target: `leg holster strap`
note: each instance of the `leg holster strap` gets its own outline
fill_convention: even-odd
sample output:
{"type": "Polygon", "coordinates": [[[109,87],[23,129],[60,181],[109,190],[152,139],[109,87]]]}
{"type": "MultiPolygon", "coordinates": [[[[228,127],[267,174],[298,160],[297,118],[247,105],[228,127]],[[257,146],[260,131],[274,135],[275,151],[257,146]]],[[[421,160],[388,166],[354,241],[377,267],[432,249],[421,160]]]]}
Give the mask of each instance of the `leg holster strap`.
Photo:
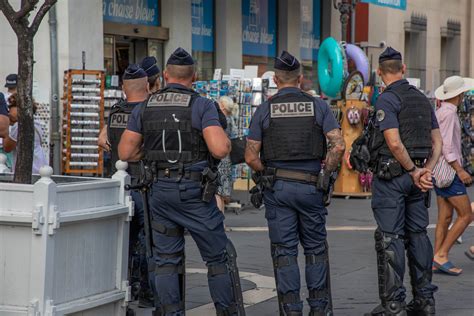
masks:
{"type": "Polygon", "coordinates": [[[284,304],[297,304],[301,302],[300,296],[299,293],[289,292],[285,294],[283,294],[281,295],[282,301],[280,301],[284,304]]]}
{"type": "Polygon", "coordinates": [[[182,265],[165,265],[163,266],[156,266],[155,271],[156,275],[160,275],[179,274],[184,274],[184,266],[182,265]]]}
{"type": "Polygon", "coordinates": [[[309,298],[312,299],[327,299],[328,297],[328,291],[327,289],[319,290],[313,289],[309,291],[309,298]]]}
{"type": "Polygon", "coordinates": [[[293,265],[297,265],[297,257],[295,256],[280,256],[274,259],[274,264],[276,268],[280,268],[293,265]]]}
{"type": "Polygon", "coordinates": [[[227,264],[223,263],[219,264],[213,265],[209,265],[208,268],[208,277],[209,277],[222,274],[228,274],[228,269],[227,264]]]}
{"type": "Polygon", "coordinates": [[[312,254],[308,255],[306,255],[306,265],[310,265],[318,263],[327,262],[328,260],[328,255],[326,251],[323,254],[319,255],[312,254]]]}
{"type": "Polygon", "coordinates": [[[184,233],[184,229],[181,227],[170,228],[160,223],[153,221],[151,224],[153,230],[165,235],[169,237],[175,237],[182,236],[184,233]]]}
{"type": "Polygon", "coordinates": [[[229,307],[225,308],[219,305],[216,306],[216,315],[219,316],[231,316],[237,314],[238,311],[236,306],[233,302],[229,307]]]}

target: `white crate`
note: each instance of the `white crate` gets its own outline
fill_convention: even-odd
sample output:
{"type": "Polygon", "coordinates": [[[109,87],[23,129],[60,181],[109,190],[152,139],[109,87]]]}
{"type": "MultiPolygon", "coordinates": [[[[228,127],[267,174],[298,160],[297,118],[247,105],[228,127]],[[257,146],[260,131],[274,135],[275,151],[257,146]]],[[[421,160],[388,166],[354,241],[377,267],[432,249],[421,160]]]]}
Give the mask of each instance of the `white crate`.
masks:
{"type": "Polygon", "coordinates": [[[52,169],[46,166],[41,169],[41,178],[33,185],[17,184],[1,181],[12,175],[4,175],[0,177],[0,315],[55,316],[64,315],[99,316],[108,316],[125,315],[126,307],[129,297],[129,289],[127,277],[129,222],[132,216],[133,204],[129,195],[124,189],[125,184],[129,183],[129,176],[125,171],[126,163],[118,162],[119,171],[110,179],[66,177],[51,177],[52,169]]]}

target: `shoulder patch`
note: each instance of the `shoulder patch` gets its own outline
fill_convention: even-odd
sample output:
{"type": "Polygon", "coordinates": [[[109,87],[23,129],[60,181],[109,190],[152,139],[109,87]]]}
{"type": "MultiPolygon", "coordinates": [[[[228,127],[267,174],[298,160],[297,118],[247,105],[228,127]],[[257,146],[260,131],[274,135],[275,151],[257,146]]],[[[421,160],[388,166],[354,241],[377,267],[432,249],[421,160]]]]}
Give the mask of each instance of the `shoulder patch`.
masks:
{"type": "Polygon", "coordinates": [[[314,116],[314,102],[288,102],[286,103],[270,103],[270,110],[271,118],[307,117],[314,116]]]}
{"type": "Polygon", "coordinates": [[[380,122],[384,120],[385,118],[385,114],[384,110],[378,110],[376,113],[376,117],[378,122],[380,122]]]}
{"type": "Polygon", "coordinates": [[[169,93],[164,93],[156,94],[152,95],[149,100],[147,106],[150,107],[171,107],[176,106],[181,107],[185,107],[189,106],[191,99],[191,95],[186,94],[167,92],[169,93]]]}

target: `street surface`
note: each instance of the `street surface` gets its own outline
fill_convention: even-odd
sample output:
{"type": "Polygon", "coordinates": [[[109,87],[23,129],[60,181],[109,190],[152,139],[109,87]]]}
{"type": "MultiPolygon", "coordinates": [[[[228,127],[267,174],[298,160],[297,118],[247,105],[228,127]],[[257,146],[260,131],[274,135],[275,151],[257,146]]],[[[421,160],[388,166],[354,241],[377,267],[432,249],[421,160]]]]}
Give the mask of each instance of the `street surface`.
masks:
{"type": "MultiPolygon", "coordinates": [[[[372,309],[378,302],[376,259],[373,236],[375,225],[370,207],[370,200],[362,199],[353,199],[347,200],[338,198],[333,200],[329,208],[328,223],[328,236],[330,256],[332,292],[335,315],[362,315],[372,309]]],[[[238,262],[246,306],[247,316],[271,316],[278,315],[278,311],[268,235],[264,211],[246,207],[239,216],[230,211],[226,213],[226,223],[229,238],[233,241],[238,253],[238,262]]],[[[458,277],[441,274],[434,274],[434,283],[440,287],[436,294],[437,308],[437,315],[448,316],[474,316],[474,261],[469,260],[464,253],[469,245],[474,245],[474,224],[462,235],[463,243],[454,245],[450,255],[450,260],[465,271],[458,277]]],[[[187,311],[186,315],[199,316],[215,315],[207,286],[206,268],[192,239],[187,235],[186,240],[187,274],[186,305],[187,311]]],[[[301,249],[299,259],[302,283],[301,297],[305,302],[305,315],[308,311],[306,302],[307,292],[304,279],[304,257],[301,249]]],[[[438,214],[434,194],[430,213],[429,237],[434,241],[434,226],[438,214]]],[[[405,277],[405,284],[407,288],[407,303],[411,298],[407,267],[405,277]]],[[[152,311],[136,308],[137,316],[150,316],[152,311]]],[[[472,201],[474,198],[474,190],[470,189],[469,193],[472,201]]]]}

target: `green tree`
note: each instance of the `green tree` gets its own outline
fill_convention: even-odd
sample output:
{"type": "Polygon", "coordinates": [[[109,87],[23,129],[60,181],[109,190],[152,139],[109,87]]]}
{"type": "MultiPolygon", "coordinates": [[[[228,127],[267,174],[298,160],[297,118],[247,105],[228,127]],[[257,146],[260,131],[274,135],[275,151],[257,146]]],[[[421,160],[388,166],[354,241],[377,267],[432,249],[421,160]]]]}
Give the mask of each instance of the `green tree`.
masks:
{"type": "Polygon", "coordinates": [[[32,93],[33,87],[34,45],[34,38],[44,17],[57,0],[21,0],[20,7],[17,12],[7,0],[0,0],[0,9],[3,13],[17,37],[18,67],[18,86],[17,84],[19,106],[18,111],[18,123],[19,127],[16,164],[15,169],[14,182],[21,183],[31,183],[32,179],[32,170],[34,142],[33,101],[32,93]]]}

